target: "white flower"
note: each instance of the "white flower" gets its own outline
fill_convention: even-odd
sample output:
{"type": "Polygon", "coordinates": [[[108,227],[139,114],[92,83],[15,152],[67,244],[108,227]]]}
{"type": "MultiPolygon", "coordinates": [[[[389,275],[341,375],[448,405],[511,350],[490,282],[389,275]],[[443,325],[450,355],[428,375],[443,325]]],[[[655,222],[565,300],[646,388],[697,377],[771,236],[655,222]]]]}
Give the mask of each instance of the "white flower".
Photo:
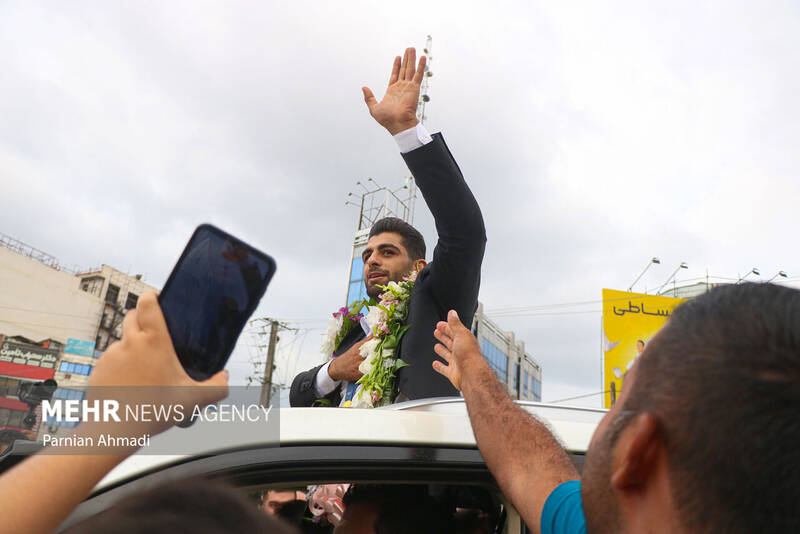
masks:
{"type": "Polygon", "coordinates": [[[364,360],[359,364],[359,371],[366,376],[372,370],[374,361],[376,354],[376,349],[379,343],[379,340],[373,338],[362,345],[359,351],[359,353],[364,360]]]}
{"type": "Polygon", "coordinates": [[[361,347],[359,353],[362,357],[371,360],[374,356],[380,340],[374,338],[365,342],[361,347]]]}
{"type": "Polygon", "coordinates": [[[409,294],[406,287],[396,282],[390,282],[387,287],[387,292],[383,294],[389,300],[402,300],[408,297],[409,294]]]}
{"type": "Polygon", "coordinates": [[[370,373],[373,367],[372,358],[365,358],[359,365],[358,369],[364,376],[370,373]]]}
{"type": "Polygon", "coordinates": [[[368,308],[368,312],[364,318],[370,328],[374,328],[375,325],[382,320],[385,320],[385,312],[376,306],[371,306],[368,308]]]}
{"type": "Polygon", "coordinates": [[[328,357],[331,357],[335,349],[334,345],[336,340],[323,333],[321,343],[320,350],[322,354],[328,357]]]}
{"type": "Polygon", "coordinates": [[[328,324],[327,331],[322,335],[321,346],[321,352],[326,356],[330,357],[333,353],[335,349],[335,341],[337,336],[343,325],[343,317],[341,316],[331,318],[328,324]]]}
{"type": "Polygon", "coordinates": [[[389,369],[387,368],[391,368],[395,365],[396,361],[396,360],[392,358],[385,358],[383,362],[383,367],[389,369]]]}
{"type": "Polygon", "coordinates": [[[370,391],[362,387],[356,392],[351,402],[351,408],[373,408],[370,391]]]}

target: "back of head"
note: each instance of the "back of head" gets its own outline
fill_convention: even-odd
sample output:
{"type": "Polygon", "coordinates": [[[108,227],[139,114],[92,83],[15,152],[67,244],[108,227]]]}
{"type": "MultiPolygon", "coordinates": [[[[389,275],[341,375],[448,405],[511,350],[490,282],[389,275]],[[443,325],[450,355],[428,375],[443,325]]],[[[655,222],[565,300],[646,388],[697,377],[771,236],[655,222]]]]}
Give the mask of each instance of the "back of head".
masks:
{"type": "Polygon", "coordinates": [[[387,232],[397,233],[401,236],[403,245],[406,249],[411,260],[425,259],[426,247],[422,234],[411,225],[401,219],[394,217],[387,217],[377,221],[372,227],[369,234],[369,238],[387,232]]]}
{"type": "Polygon", "coordinates": [[[637,367],[635,379],[623,409],[654,413],[662,427],[673,494],[684,526],[695,532],[800,532],[798,505],[800,490],[800,291],[770,284],[740,284],[716,288],[679,306],[659,334],[650,342],[637,367]]]}
{"type": "Polygon", "coordinates": [[[374,527],[375,534],[442,534],[452,530],[449,513],[445,507],[428,494],[426,485],[384,485],[356,484],[350,488],[343,500],[344,506],[371,505],[376,509],[377,517],[374,527]]]}
{"type": "Polygon", "coordinates": [[[170,534],[178,532],[191,532],[195,534],[236,534],[240,533],[295,534],[299,532],[283,522],[259,510],[257,505],[230,488],[202,480],[195,480],[169,484],[127,497],[104,512],[75,525],[65,532],[69,534],[103,534],[111,532],[118,534],[170,534]]]}

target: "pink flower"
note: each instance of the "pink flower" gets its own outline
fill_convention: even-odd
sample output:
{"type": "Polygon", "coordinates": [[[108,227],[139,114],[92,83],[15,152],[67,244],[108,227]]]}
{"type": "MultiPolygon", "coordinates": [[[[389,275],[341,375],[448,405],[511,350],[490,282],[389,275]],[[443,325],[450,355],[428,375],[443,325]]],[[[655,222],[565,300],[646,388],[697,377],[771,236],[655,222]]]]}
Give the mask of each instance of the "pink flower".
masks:
{"type": "Polygon", "coordinates": [[[418,270],[413,270],[411,273],[403,278],[403,281],[410,282],[415,282],[418,274],[418,270]]]}

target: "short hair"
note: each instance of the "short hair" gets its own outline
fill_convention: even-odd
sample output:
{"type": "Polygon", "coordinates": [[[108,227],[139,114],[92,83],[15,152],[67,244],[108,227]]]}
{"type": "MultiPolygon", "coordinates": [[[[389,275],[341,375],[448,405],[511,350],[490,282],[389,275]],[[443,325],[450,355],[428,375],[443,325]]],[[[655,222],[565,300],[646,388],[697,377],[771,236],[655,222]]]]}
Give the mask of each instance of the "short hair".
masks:
{"type": "Polygon", "coordinates": [[[426,247],[424,239],[421,233],[411,225],[401,219],[394,217],[387,217],[377,221],[372,227],[369,234],[369,239],[382,233],[391,232],[399,234],[401,237],[402,244],[406,249],[412,261],[425,258],[426,251],[426,247]]]}
{"type": "Polygon", "coordinates": [[[429,495],[425,485],[391,485],[357,484],[350,487],[342,500],[345,507],[360,505],[375,506],[377,517],[373,527],[376,534],[438,534],[452,530],[451,518],[446,507],[429,495]]]}
{"type": "Polygon", "coordinates": [[[800,291],[762,282],[717,287],[680,305],[640,358],[632,388],[622,408],[626,413],[649,412],[657,418],[665,445],[669,474],[674,498],[685,528],[698,532],[800,532],[800,515],[797,510],[800,487],[800,316],[800,291]]]}
{"type": "Polygon", "coordinates": [[[256,503],[249,500],[233,489],[218,483],[201,480],[188,480],[164,485],[154,489],[138,493],[125,498],[105,511],[65,530],[66,534],[97,534],[111,532],[123,534],[141,534],[185,532],[200,534],[234,534],[244,532],[252,533],[299,534],[297,530],[286,523],[259,510],[256,503]]]}

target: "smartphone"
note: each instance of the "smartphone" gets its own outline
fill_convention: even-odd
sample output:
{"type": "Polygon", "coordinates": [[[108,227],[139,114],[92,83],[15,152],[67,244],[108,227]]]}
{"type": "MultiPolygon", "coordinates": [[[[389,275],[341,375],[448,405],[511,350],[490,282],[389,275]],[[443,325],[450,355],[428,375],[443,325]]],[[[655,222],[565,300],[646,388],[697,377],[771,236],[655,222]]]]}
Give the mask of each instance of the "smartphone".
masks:
{"type": "Polygon", "coordinates": [[[187,373],[196,380],[204,380],[223,369],[245,324],[256,308],[277,268],[271,257],[227,233],[209,224],[197,226],[159,296],[159,301],[177,355],[187,373]]]}

